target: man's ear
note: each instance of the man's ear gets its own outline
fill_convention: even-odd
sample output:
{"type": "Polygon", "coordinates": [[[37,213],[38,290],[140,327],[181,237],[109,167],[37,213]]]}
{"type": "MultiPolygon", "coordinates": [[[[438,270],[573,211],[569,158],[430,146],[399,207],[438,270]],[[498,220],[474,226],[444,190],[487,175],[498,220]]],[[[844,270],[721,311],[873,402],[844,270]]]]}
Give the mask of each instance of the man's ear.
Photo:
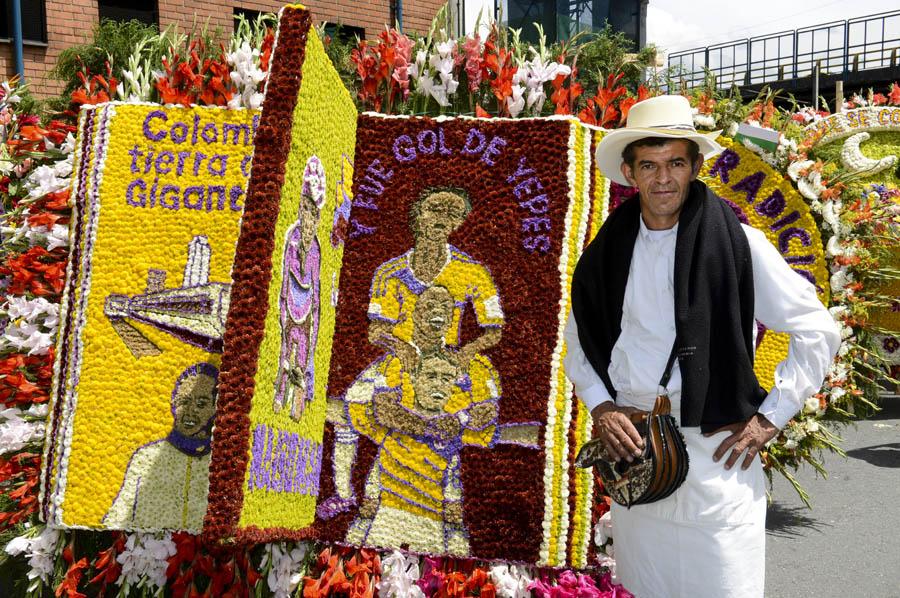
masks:
{"type": "Polygon", "coordinates": [[[633,175],[633,171],[632,166],[623,161],[620,167],[621,171],[623,175],[632,187],[637,187],[637,183],[633,175]]]}
{"type": "Polygon", "coordinates": [[[692,166],[692,172],[691,181],[698,179],[699,172],[705,160],[704,154],[698,154],[698,155],[692,166]]]}

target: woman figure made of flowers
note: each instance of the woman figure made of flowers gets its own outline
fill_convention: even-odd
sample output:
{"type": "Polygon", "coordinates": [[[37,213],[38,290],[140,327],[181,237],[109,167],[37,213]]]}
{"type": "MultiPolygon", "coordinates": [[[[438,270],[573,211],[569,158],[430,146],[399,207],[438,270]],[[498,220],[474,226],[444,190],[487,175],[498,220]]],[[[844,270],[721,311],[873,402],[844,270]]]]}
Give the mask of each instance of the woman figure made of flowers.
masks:
{"type": "Polygon", "coordinates": [[[326,184],[324,167],[316,156],[311,156],[307,162],[304,172],[298,219],[286,230],[282,274],[282,287],[279,302],[282,335],[278,370],[275,382],[274,411],[278,412],[286,406],[290,406],[290,416],[298,421],[304,408],[313,399],[314,385],[314,355],[320,318],[320,273],[321,253],[316,234],[321,209],[324,205],[326,184]]]}

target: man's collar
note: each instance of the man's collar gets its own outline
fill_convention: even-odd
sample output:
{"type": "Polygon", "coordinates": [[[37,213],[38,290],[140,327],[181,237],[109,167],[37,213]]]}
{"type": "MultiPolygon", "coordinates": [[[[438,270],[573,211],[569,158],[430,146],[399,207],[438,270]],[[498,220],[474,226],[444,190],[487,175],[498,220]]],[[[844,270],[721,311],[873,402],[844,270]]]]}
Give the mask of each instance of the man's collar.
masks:
{"type": "Polygon", "coordinates": [[[660,230],[652,230],[647,227],[641,214],[639,217],[639,234],[644,241],[660,240],[677,234],[678,226],[677,221],[674,226],[668,229],[660,230]]]}

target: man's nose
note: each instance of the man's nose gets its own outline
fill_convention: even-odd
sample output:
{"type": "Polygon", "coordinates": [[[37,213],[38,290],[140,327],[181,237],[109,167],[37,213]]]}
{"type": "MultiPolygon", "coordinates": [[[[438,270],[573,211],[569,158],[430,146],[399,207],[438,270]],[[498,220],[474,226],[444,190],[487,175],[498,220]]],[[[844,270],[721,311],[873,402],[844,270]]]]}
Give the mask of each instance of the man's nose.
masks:
{"type": "Polygon", "coordinates": [[[665,165],[657,169],[657,181],[662,183],[667,182],[671,179],[672,172],[669,166],[665,165]]]}

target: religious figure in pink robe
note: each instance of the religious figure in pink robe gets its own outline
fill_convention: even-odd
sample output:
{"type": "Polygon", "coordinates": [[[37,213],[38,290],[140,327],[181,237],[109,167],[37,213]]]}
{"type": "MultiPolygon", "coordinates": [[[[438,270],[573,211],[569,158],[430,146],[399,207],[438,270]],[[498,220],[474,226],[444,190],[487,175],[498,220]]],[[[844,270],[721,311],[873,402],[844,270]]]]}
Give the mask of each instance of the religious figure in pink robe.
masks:
{"type": "Polygon", "coordinates": [[[276,413],[288,405],[292,419],[298,420],[307,404],[313,399],[315,384],[314,357],[320,318],[320,279],[321,251],[316,235],[321,209],[325,196],[324,168],[314,155],[307,163],[298,218],[286,231],[282,275],[282,287],[279,300],[281,334],[281,348],[275,384],[274,409],[276,413]]]}

